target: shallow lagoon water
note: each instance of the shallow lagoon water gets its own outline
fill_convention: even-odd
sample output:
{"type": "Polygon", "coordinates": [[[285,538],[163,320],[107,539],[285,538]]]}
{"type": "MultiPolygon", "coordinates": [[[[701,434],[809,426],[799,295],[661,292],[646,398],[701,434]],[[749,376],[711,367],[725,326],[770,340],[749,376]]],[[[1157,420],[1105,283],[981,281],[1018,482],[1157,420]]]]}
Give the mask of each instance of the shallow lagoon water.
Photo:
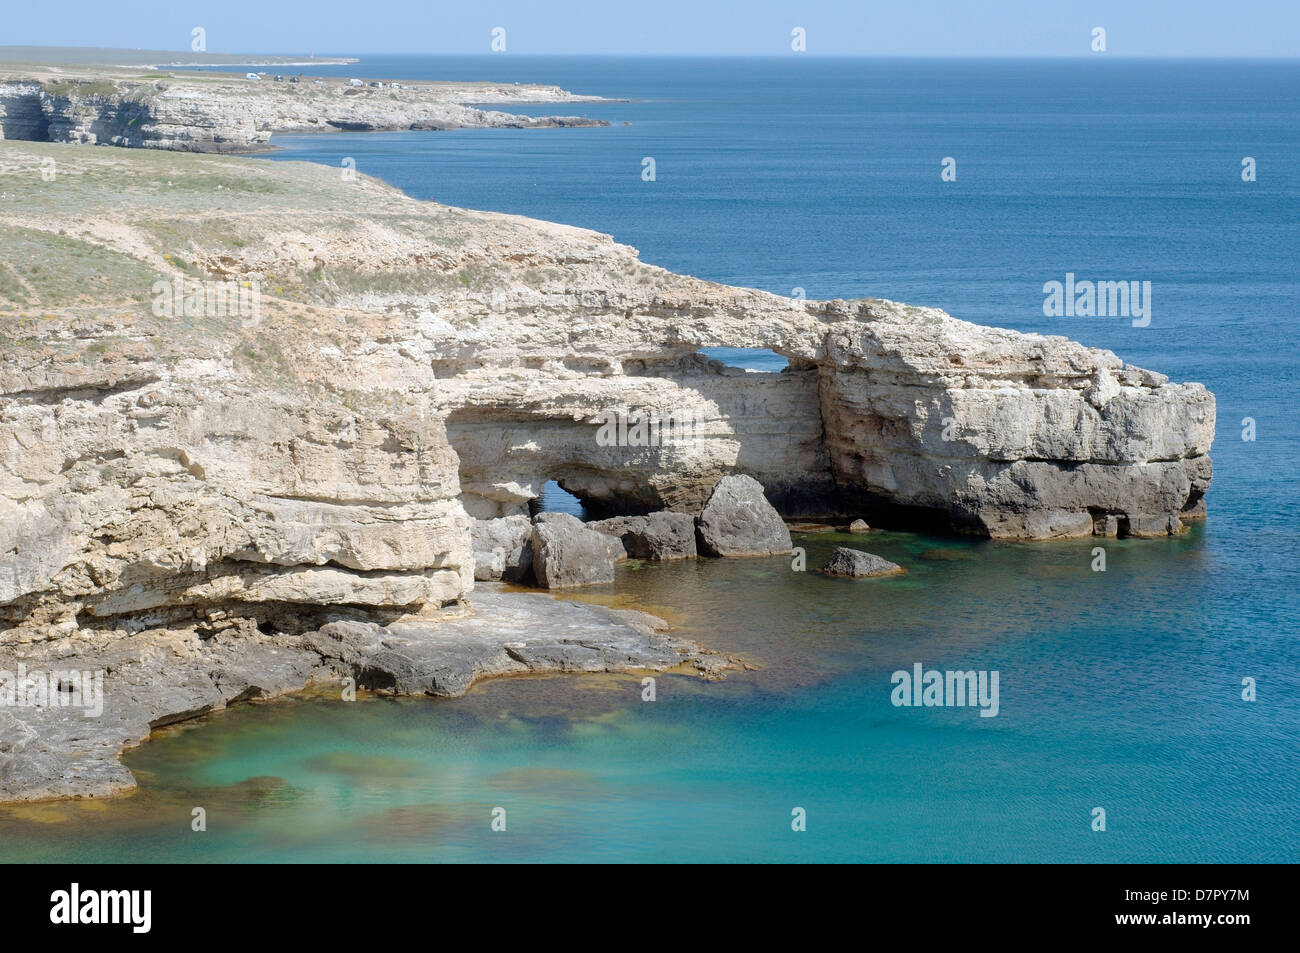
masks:
{"type": "MultiPolygon", "coordinates": [[[[1090,543],[1009,545],[880,532],[866,537],[871,550],[908,566],[905,577],[853,582],[792,571],[788,558],[623,565],[615,584],[586,590],[581,598],[660,611],[689,635],[756,665],[713,684],[686,676],[659,676],[655,702],[641,701],[641,680],[634,676],[525,677],[481,683],[461,700],[366,698],[350,703],[319,694],[242,707],[164,732],[126,757],[143,789],[123,799],[0,808],[0,835],[11,860],[404,861],[708,860],[1191,861],[1294,860],[1299,821],[1296,670],[1271,671],[1278,658],[1295,659],[1294,643],[1258,638],[1238,613],[1204,618],[1202,582],[1231,568],[1210,566],[1206,529],[1175,540],[1110,543],[1108,572],[1093,573],[1090,543]],[[928,667],[997,670],[1000,714],[983,719],[976,708],[895,708],[890,675],[919,661],[928,667]],[[1261,671],[1261,700],[1249,705],[1238,696],[1241,671],[1261,671]],[[194,806],[207,809],[208,831],[189,830],[194,806]],[[1095,806],[1107,809],[1108,831],[1089,829],[1095,806]],[[807,832],[789,828],[795,806],[807,810],[807,832]],[[494,807],[506,808],[507,831],[490,830],[494,807]]],[[[798,538],[814,567],[837,545],[864,538],[821,533],[798,538]]]]}
{"type": "Polygon", "coordinates": [[[142,789],[115,800],[0,808],[0,839],[7,860],[511,860],[1294,861],[1300,858],[1300,647],[1295,619],[1300,563],[1297,379],[1300,236],[1300,67],[1293,63],[1066,62],[541,60],[516,57],[367,59],[364,75],[539,81],[641,101],[577,108],[616,122],[611,128],[276,137],[284,158],[338,164],[343,155],[419,197],[596,227],[640,248],[646,261],[713,279],[817,297],[876,295],[943,307],[973,321],[1074,337],[1181,380],[1202,380],[1220,401],[1209,521],[1177,539],[1106,542],[1107,572],[1091,571],[1093,541],[1016,545],[910,534],[801,537],[813,569],[837,542],[863,547],[908,567],[905,577],[855,582],[792,572],[787,558],[621,566],[615,585],[583,591],[581,598],[654,610],[703,643],[756,664],[717,683],[662,675],[655,702],[642,702],[638,676],[543,677],[484,682],[458,700],[297,698],[245,706],[166,731],[126,757],[142,789]],[[1153,324],[1043,317],[1041,284],[1069,272],[1106,279],[1150,279],[1155,287],[1153,324]],[[999,671],[1000,714],[982,719],[975,708],[894,708],[890,674],[913,666],[999,671]],[[1259,159],[1260,179],[1247,187],[1238,176],[1242,155],[1259,159]],[[939,181],[941,157],[958,158],[958,182],[939,181]],[[640,181],[643,155],[658,157],[658,181],[640,181]],[[192,807],[207,807],[208,831],[190,831],[192,807]],[[1242,701],[1242,678],[1258,679],[1258,700],[1242,701]],[[808,830],[791,831],[792,808],[807,809],[808,830]],[[489,829],[495,806],[507,808],[507,831],[489,829]],[[1108,830],[1091,831],[1091,810],[1106,808],[1108,830]],[[1256,442],[1239,439],[1245,416],[1258,422],[1256,442]]]}

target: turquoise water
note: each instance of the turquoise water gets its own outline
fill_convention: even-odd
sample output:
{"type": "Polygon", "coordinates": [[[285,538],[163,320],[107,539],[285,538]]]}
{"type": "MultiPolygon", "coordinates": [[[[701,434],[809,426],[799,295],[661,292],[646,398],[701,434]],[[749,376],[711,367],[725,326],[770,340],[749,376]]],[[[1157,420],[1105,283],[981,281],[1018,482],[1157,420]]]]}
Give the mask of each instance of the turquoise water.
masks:
{"type": "Polygon", "coordinates": [[[164,733],[127,757],[143,790],[111,802],[0,809],[6,858],[148,860],[866,860],[1295,861],[1300,850],[1300,647],[1297,643],[1296,393],[1300,242],[1300,66],[1288,63],[599,60],[507,58],[375,58],[352,71],[372,75],[537,81],[641,101],[535,111],[584,112],[613,120],[611,128],[278,137],[276,158],[338,163],[342,157],[422,198],[549,218],[609,231],[654,263],[712,279],[817,297],[881,296],[940,306],[972,321],[1073,336],[1176,378],[1203,381],[1220,399],[1209,521],[1177,539],[1107,542],[1107,572],[1091,572],[1092,542],[1018,545],[902,534],[800,536],[811,567],[848,541],[907,566],[906,576],[857,583],[794,572],[786,559],[621,566],[615,585],[584,591],[582,598],[655,610],[704,643],[754,664],[719,683],[662,675],[650,703],[633,677],[528,678],[482,684],[460,700],[307,698],[240,708],[164,733]],[[1153,321],[1147,329],[1116,320],[1044,318],[1041,285],[1066,274],[1153,281],[1153,321]],[[892,706],[892,671],[925,667],[1000,672],[1000,712],[892,706]],[[190,832],[191,807],[208,806],[208,832],[190,832]],[[1259,181],[1241,182],[1241,157],[1257,158],[1259,181]],[[957,182],[940,182],[942,157],[957,158],[957,182]],[[640,180],[645,155],[657,157],[657,181],[640,180]],[[1258,679],[1258,700],[1241,700],[1242,678],[1258,679]],[[506,808],[507,831],[490,830],[492,808],[506,808]],[[792,808],[807,809],[807,831],[791,831],[792,808]],[[1257,420],[1258,440],[1239,439],[1245,416],[1257,420]],[[1097,806],[1107,809],[1107,831],[1089,828],[1097,806]]]}
{"type": "MultiPolygon", "coordinates": [[[[655,702],[642,701],[637,678],[610,676],[525,678],[485,683],[458,700],[309,698],[244,707],[165,732],[127,757],[144,786],[138,795],[116,801],[0,810],[7,859],[158,860],[946,860],[1209,861],[1294,860],[1297,827],[1294,671],[1268,671],[1287,652],[1230,616],[1204,610],[1225,595],[1200,589],[1214,570],[1212,528],[1174,540],[1111,543],[1108,573],[1091,573],[1088,542],[1021,546],[882,533],[870,537],[870,549],[909,567],[905,577],[857,583],[792,572],[783,558],[621,567],[616,584],[588,591],[586,599],[647,606],[675,620],[685,633],[760,666],[717,683],[661,675],[655,702]],[[1000,671],[999,715],[982,719],[974,708],[896,708],[890,703],[891,673],[914,663],[1000,671]],[[1260,672],[1260,702],[1240,702],[1237,685],[1242,671],[1260,672]],[[1090,811],[1106,807],[1108,831],[1090,831],[1090,811]],[[207,809],[208,831],[189,828],[192,807],[207,809]],[[794,807],[807,810],[807,831],[789,829],[794,807]],[[489,828],[494,807],[506,808],[506,831],[489,828]]],[[[813,566],[850,536],[801,536],[813,566]]]]}

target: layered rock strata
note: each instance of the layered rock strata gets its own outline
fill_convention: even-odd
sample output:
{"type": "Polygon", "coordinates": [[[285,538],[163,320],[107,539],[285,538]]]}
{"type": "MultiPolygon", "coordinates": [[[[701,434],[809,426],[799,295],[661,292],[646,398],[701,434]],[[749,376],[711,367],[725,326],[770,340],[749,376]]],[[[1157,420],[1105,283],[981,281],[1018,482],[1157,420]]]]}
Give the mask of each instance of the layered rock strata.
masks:
{"type": "Polygon", "coordinates": [[[47,76],[41,80],[0,74],[0,138],[200,152],[240,152],[267,147],[273,132],[304,132],[455,129],[460,128],[529,128],[608,125],[603,121],[577,116],[526,116],[481,107],[490,104],[578,103],[596,101],[555,87],[462,83],[397,84],[351,86],[345,81],[304,78],[299,82],[256,80],[216,73],[139,76],[118,70],[85,77],[47,76]]]}
{"type": "MultiPolygon", "coordinates": [[[[939,312],[880,300],[804,302],[684,277],[638,261],[636,250],[578,228],[415,201],[377,181],[306,164],[5,141],[0,149],[0,595],[0,664],[31,651],[71,656],[161,630],[201,641],[251,625],[269,639],[302,631],[293,620],[324,610],[362,625],[391,626],[475,603],[473,520],[526,515],[548,480],[556,480],[599,516],[702,512],[718,481],[736,474],[757,480],[780,516],[914,527],[928,525],[1005,539],[1168,534],[1204,514],[1214,423],[1214,396],[1069,340],[972,325],[939,312]],[[748,375],[698,353],[719,346],[773,349],[791,362],[783,373],[748,375]],[[248,309],[214,292],[251,289],[248,309]]],[[[149,712],[172,706],[151,697],[149,712]]]]}
{"type": "Polygon", "coordinates": [[[0,209],[7,255],[0,270],[5,336],[0,366],[0,624],[22,638],[65,634],[99,619],[227,604],[367,605],[399,611],[460,601],[474,584],[471,519],[523,515],[552,478],[598,513],[701,512],[718,482],[733,473],[753,478],[784,517],[869,517],[873,525],[929,521],[997,538],[1168,534],[1203,512],[1214,418],[1214,398],[1199,384],[1180,384],[1069,340],[967,324],[938,311],[880,301],[802,302],[682,277],[639,262],[634,250],[582,229],[417,202],[369,178],[350,184],[317,166],[10,143],[0,147],[0,169],[26,187],[0,209]],[[256,284],[258,315],[157,314],[158,281],[256,284]],[[792,367],[778,374],[745,374],[700,356],[700,347],[768,347],[788,356],[792,367]],[[617,416],[658,420],[654,439],[601,440],[603,426],[617,416]],[[44,159],[57,158],[58,181],[41,182],[44,159]]]}

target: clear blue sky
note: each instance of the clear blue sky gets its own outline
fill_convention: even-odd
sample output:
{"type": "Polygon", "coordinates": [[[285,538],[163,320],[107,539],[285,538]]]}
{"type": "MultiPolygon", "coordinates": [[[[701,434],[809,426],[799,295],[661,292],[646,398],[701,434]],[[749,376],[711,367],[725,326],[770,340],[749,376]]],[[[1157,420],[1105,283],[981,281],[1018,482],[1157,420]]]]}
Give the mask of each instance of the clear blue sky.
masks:
{"type": "Polygon", "coordinates": [[[798,0],[334,0],[211,0],[207,2],[154,2],[150,0],[62,0],[58,3],[7,0],[0,22],[0,45],[96,46],[188,50],[193,26],[205,27],[209,52],[488,53],[492,27],[506,28],[507,54],[789,54],[792,27],[806,29],[808,55],[1087,56],[1093,27],[1105,27],[1110,56],[1300,56],[1300,0],[798,0]]]}

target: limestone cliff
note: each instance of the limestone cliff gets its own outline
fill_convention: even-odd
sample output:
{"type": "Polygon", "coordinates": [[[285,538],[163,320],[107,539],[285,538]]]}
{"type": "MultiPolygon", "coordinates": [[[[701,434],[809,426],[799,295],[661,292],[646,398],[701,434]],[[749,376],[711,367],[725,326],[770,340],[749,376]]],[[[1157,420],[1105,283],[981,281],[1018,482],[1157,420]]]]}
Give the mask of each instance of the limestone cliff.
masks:
{"type": "Polygon", "coordinates": [[[685,277],[639,262],[635,250],[578,228],[415,201],[371,178],[345,183],[335,171],[306,164],[7,142],[0,146],[0,241],[0,643],[76,637],[80,631],[194,620],[219,630],[233,614],[274,622],[325,607],[354,607],[403,617],[461,600],[474,586],[469,519],[521,512],[551,478],[608,513],[698,509],[722,474],[752,474],[786,516],[865,516],[874,524],[916,525],[937,519],[957,530],[1010,539],[1178,532],[1182,520],[1203,515],[1215,401],[1201,384],[1178,384],[1076,342],[972,325],[939,312],[883,301],[802,302],[685,277]],[[246,283],[257,290],[257,313],[157,312],[158,280],[175,278],[246,283]],[[655,446],[606,446],[596,435],[608,412],[690,415],[689,436],[655,446]],[[719,366],[696,353],[709,345],[772,348],[792,361],[782,374],[748,374],[719,366]],[[40,176],[46,159],[59,171],[52,182],[40,176]]]}
{"type": "Polygon", "coordinates": [[[472,83],[427,83],[353,87],[347,80],[302,78],[300,82],[275,81],[272,75],[258,81],[223,73],[140,75],[140,71],[89,68],[39,72],[0,68],[0,139],[100,144],[195,152],[237,152],[266,147],[274,131],[295,132],[605,125],[602,121],[576,117],[531,117],[477,107],[489,104],[580,103],[594,100],[555,87],[472,83]]]}

